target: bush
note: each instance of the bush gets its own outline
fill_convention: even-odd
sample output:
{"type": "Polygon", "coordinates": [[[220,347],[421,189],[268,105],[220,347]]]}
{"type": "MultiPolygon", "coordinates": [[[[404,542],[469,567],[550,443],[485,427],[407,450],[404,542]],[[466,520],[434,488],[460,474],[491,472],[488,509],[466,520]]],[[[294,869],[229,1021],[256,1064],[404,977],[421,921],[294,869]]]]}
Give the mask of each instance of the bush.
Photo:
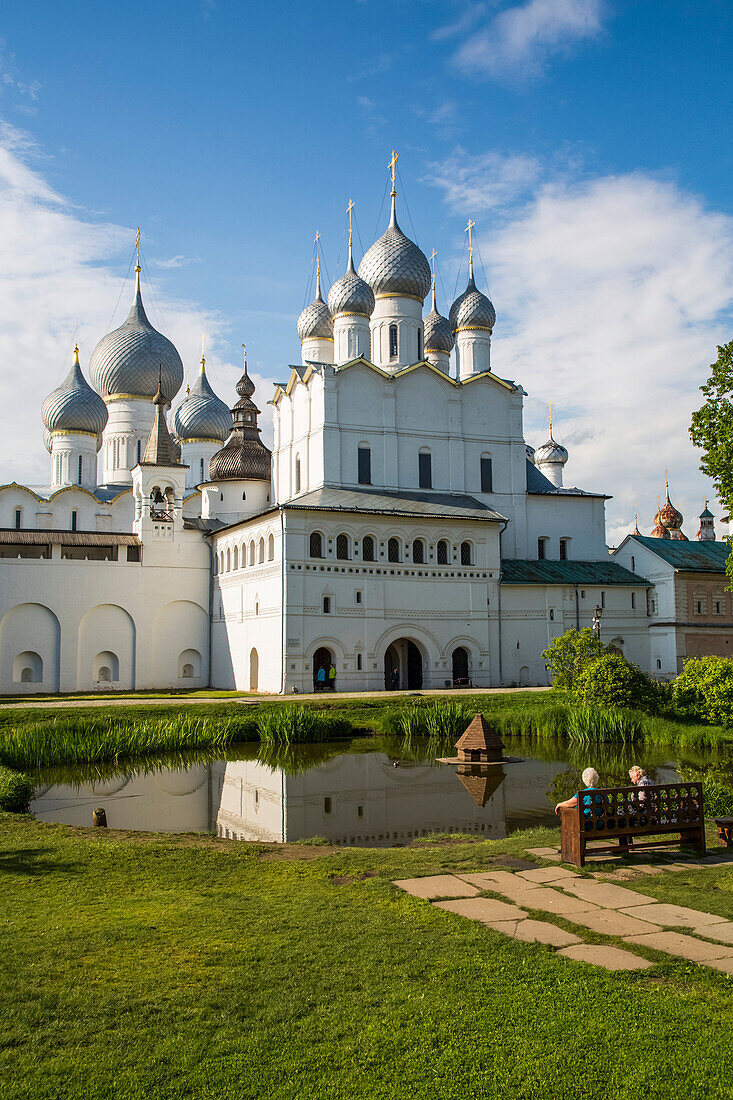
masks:
{"type": "Polygon", "coordinates": [[[649,700],[649,680],[641,670],[630,664],[619,654],[607,652],[587,663],[575,678],[572,693],[578,700],[586,704],[594,704],[615,707],[638,708],[644,706],[649,700]]]}
{"type": "Polygon", "coordinates": [[[27,812],[34,792],[34,785],[28,777],[5,767],[0,766],[0,810],[7,812],[22,813],[27,812]]]}
{"type": "Polygon", "coordinates": [[[717,780],[706,777],[703,782],[704,802],[706,817],[720,817],[733,816],[733,789],[724,785],[717,780]]]}
{"type": "Polygon", "coordinates": [[[604,647],[597,634],[588,628],[578,631],[571,629],[554,641],[542,654],[548,668],[552,674],[553,686],[559,689],[572,690],[577,677],[590,662],[604,654],[604,647]]]}
{"type": "Polygon", "coordinates": [[[733,724],[733,659],[707,656],[689,660],[685,663],[682,671],[672,683],[671,689],[674,706],[679,714],[730,728],[733,724]]]}

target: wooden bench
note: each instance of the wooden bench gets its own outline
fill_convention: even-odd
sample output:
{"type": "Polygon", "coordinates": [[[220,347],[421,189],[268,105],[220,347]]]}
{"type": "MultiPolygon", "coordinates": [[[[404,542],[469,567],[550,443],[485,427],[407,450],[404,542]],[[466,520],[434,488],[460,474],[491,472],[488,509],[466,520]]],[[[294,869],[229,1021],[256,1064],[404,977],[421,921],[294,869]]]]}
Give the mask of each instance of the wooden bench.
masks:
{"type": "Polygon", "coordinates": [[[679,844],[692,847],[700,854],[706,854],[703,789],[701,782],[681,782],[656,786],[634,786],[580,791],[577,795],[577,806],[561,809],[561,860],[582,867],[585,863],[587,845],[593,841],[592,853],[628,851],[632,841],[634,851],[679,844]],[[658,837],[665,834],[676,834],[672,838],[636,843],[637,838],[658,837]],[[614,840],[618,843],[598,845],[598,841],[614,840]]]}

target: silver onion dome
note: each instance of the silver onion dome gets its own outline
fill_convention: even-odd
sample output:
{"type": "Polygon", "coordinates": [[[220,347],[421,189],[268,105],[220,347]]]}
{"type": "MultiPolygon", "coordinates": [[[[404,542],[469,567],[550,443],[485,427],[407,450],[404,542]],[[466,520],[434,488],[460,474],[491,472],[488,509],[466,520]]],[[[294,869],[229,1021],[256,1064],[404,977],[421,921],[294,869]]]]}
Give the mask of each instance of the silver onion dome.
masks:
{"type": "Polygon", "coordinates": [[[453,333],[467,329],[492,331],[496,321],[496,315],[494,307],[490,299],[476,288],[472,272],[465,290],[454,302],[450,309],[449,316],[450,325],[453,333]]]}
{"type": "Polygon", "coordinates": [[[157,391],[160,370],[162,392],[169,406],[182,384],[184,375],[182,361],[173,343],[154,328],[148,320],[142,303],[138,266],[134,299],[129,315],[122,325],[101,339],[92,353],[90,364],[90,377],[95,389],[105,398],[113,396],[133,396],[153,398],[157,391]]]}
{"type": "Polygon", "coordinates": [[[328,295],[328,306],[331,316],[335,317],[340,314],[353,314],[370,318],[376,304],[374,294],[370,286],[356,272],[350,247],[348,264],[345,274],[332,285],[328,295]]]}
{"type": "Polygon", "coordinates": [[[202,357],[200,374],[196,382],[180,405],[176,409],[172,418],[172,433],[179,442],[194,440],[209,440],[223,443],[230,435],[233,423],[231,412],[225,403],[217,397],[210,385],[205,370],[205,359],[202,357]]]}
{"type": "Polygon", "coordinates": [[[322,297],[319,285],[316,297],[301,313],[297,322],[297,332],[301,343],[305,340],[310,338],[333,339],[333,320],[328,308],[322,297]]]}
{"type": "Polygon", "coordinates": [[[78,347],[74,348],[74,361],[68,374],[61,384],[48,395],[42,404],[41,415],[45,430],[49,433],[60,432],[81,432],[99,436],[105,428],[108,417],[106,405],[97,392],[85,381],[80,367],[78,347]]]}
{"type": "Polygon", "coordinates": [[[423,302],[429,292],[431,284],[431,270],[427,259],[419,247],[403,233],[397,223],[393,199],[391,220],[386,232],[366,252],[358,268],[358,275],[369,284],[375,296],[385,294],[411,296],[423,302]]]}
{"type": "Polygon", "coordinates": [[[535,465],[539,466],[544,464],[563,465],[568,461],[569,454],[566,448],[553,439],[552,433],[550,438],[534,452],[534,459],[535,465]]]}
{"type": "Polygon", "coordinates": [[[455,340],[448,319],[442,316],[437,310],[435,288],[435,282],[433,278],[432,293],[432,308],[423,320],[423,344],[426,352],[432,351],[450,354],[455,344],[455,340]]]}
{"type": "Polygon", "coordinates": [[[245,362],[245,372],[235,387],[241,398],[232,409],[233,425],[231,434],[224,447],[213,455],[209,464],[209,477],[212,482],[237,479],[258,480],[269,480],[271,469],[271,452],[261,441],[257,418],[259,411],[252,399],[255,387],[248,375],[245,362]]]}

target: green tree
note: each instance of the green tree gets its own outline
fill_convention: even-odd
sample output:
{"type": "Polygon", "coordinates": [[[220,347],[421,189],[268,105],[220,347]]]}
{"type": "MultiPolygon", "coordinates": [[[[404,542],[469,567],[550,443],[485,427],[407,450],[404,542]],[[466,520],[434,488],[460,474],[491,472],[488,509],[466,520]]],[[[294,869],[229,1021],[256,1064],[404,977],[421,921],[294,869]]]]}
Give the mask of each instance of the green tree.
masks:
{"type": "Polygon", "coordinates": [[[678,713],[714,724],[719,724],[730,728],[733,724],[733,659],[713,656],[706,656],[685,661],[682,672],[672,681],[671,687],[673,703],[678,713]]]}
{"type": "MultiPolygon", "coordinates": [[[[710,378],[700,389],[706,399],[703,406],[692,414],[690,433],[693,443],[703,451],[700,470],[712,479],[721,502],[729,512],[733,512],[733,341],[718,347],[718,359],[710,368],[710,378]]],[[[727,575],[733,580],[733,554],[727,561],[727,575]]]]}
{"type": "Polygon", "coordinates": [[[553,641],[551,645],[542,653],[547,668],[551,671],[554,687],[566,690],[572,690],[576,678],[586,665],[603,654],[605,650],[600,638],[589,627],[579,631],[572,629],[553,641]]]}
{"type": "Polygon", "coordinates": [[[626,661],[621,654],[606,652],[586,664],[576,678],[573,687],[573,695],[584,703],[613,707],[640,708],[648,702],[648,679],[640,669],[626,661]]]}

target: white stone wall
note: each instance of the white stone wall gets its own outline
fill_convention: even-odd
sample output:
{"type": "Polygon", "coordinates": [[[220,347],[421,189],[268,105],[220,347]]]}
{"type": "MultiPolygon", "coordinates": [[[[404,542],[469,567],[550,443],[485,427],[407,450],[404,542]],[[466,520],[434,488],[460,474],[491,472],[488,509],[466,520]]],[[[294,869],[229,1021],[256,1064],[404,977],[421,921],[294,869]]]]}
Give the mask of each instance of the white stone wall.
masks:
{"type": "Polygon", "coordinates": [[[77,512],[77,530],[128,532],[132,529],[133,501],[131,488],[123,490],[109,502],[101,502],[89,491],[79,486],[67,486],[49,493],[48,498],[21,486],[12,485],[0,488],[0,528],[14,529],[16,525],[15,513],[20,508],[21,516],[20,528],[24,530],[72,530],[72,512],[77,512]]]}

